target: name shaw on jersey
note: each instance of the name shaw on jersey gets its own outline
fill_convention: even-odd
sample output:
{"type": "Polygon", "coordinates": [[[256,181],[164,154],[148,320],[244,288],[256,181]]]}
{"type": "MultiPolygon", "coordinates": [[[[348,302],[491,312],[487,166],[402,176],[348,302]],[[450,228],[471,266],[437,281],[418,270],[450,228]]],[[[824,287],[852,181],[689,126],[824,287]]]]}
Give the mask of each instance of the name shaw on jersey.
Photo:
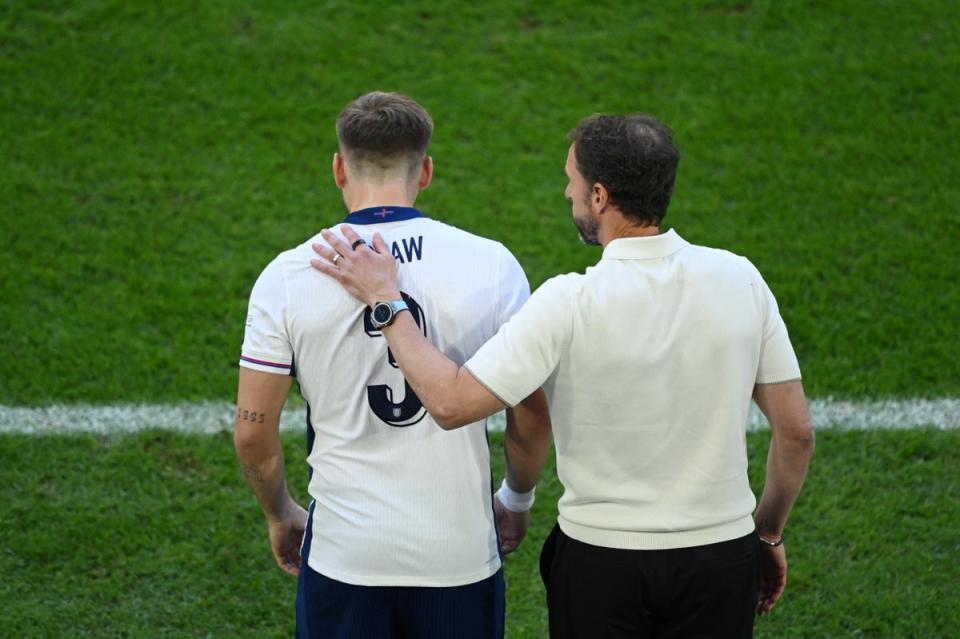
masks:
{"type": "Polygon", "coordinates": [[[402,264],[416,260],[418,261],[422,260],[422,255],[423,235],[415,237],[405,238],[399,242],[393,241],[391,251],[396,260],[402,264]]]}

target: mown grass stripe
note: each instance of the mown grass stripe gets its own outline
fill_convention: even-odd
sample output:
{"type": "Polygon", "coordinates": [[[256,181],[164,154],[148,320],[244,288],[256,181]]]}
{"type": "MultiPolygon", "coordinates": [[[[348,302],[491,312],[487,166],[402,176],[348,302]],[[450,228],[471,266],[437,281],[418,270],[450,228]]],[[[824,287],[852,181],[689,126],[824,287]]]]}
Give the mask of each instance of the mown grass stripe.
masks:
{"type": "MultiPolygon", "coordinates": [[[[156,428],[198,433],[212,433],[232,430],[235,406],[226,401],[171,404],[63,405],[40,407],[0,406],[0,433],[52,434],[76,432],[109,433],[132,432],[156,428]]],[[[848,430],[883,429],[905,429],[930,426],[942,429],[960,428],[960,398],[851,401],[828,398],[810,401],[810,410],[815,427],[848,430]]],[[[283,411],[280,427],[284,430],[301,430],[305,428],[306,411],[302,407],[283,411]]],[[[767,421],[753,405],[748,427],[751,432],[767,428],[767,421]]],[[[490,418],[490,430],[501,431],[506,427],[503,412],[490,418]]]]}

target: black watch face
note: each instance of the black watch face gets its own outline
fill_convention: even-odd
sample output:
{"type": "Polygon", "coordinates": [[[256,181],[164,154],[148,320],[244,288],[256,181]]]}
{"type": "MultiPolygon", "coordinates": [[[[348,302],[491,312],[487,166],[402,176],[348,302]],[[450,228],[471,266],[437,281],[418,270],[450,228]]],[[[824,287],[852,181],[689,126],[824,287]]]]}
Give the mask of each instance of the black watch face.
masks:
{"type": "Polygon", "coordinates": [[[373,310],[373,320],[379,324],[384,324],[391,318],[392,314],[391,308],[386,304],[377,304],[373,310]]]}

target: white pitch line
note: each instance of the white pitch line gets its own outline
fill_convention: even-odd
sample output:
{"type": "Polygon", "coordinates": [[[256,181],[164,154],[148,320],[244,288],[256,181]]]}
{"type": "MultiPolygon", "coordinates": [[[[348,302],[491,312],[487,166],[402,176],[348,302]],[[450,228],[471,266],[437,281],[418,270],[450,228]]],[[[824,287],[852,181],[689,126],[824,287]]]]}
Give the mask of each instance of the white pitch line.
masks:
{"type": "MultiPolygon", "coordinates": [[[[197,433],[215,433],[233,430],[235,406],[227,401],[171,404],[57,405],[42,407],[24,407],[0,405],[0,434],[24,433],[37,435],[82,432],[105,434],[131,432],[157,428],[197,433]]],[[[960,428],[960,398],[931,399],[916,399],[856,401],[824,399],[810,401],[811,417],[816,428],[834,428],[843,430],[886,429],[905,429],[923,427],[946,429],[960,428]]],[[[305,430],[306,408],[285,409],[281,419],[281,430],[305,430]]],[[[754,431],[767,428],[767,421],[753,404],[747,430],[754,431]]],[[[491,417],[488,423],[491,431],[503,431],[506,419],[502,412],[491,417]]]]}

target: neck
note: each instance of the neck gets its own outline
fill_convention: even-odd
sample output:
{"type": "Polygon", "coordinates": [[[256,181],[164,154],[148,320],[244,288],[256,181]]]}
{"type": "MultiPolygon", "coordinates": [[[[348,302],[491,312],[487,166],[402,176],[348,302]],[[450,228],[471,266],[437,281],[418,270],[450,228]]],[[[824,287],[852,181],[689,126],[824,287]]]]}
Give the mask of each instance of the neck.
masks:
{"type": "Polygon", "coordinates": [[[621,215],[617,215],[615,219],[611,219],[609,224],[605,227],[601,225],[598,238],[601,244],[604,248],[612,241],[616,239],[636,237],[645,237],[654,236],[660,233],[659,227],[653,225],[645,226],[641,226],[634,224],[626,219],[621,215]]]}
{"type": "Polygon", "coordinates": [[[344,202],[350,212],[372,207],[389,205],[396,206],[412,207],[418,194],[415,189],[412,193],[407,183],[396,180],[396,182],[372,183],[354,182],[348,192],[344,191],[344,202]]]}

